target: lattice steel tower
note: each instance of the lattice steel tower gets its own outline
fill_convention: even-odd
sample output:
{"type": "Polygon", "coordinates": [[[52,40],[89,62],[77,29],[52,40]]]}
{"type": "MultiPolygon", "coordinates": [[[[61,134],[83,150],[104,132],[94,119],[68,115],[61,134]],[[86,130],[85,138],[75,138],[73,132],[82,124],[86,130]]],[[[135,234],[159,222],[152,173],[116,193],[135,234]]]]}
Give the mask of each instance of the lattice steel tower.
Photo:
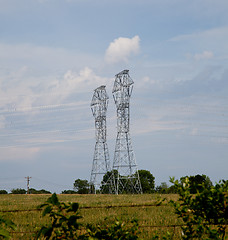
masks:
{"type": "Polygon", "coordinates": [[[106,131],[107,133],[106,124],[106,115],[108,103],[108,96],[106,92],[105,86],[101,86],[94,90],[94,92],[91,103],[91,107],[92,113],[95,119],[95,129],[96,141],[94,154],[91,174],[90,181],[91,189],[91,193],[96,193],[96,191],[100,188],[103,177],[107,172],[108,171],[110,171],[110,165],[108,149],[106,139],[106,131]]]}
{"type": "Polygon", "coordinates": [[[142,193],[142,189],[140,181],[136,162],[132,146],[129,130],[130,113],[129,108],[130,98],[132,93],[133,87],[133,81],[129,75],[129,70],[124,70],[117,74],[115,80],[112,93],[113,95],[117,110],[117,136],[114,156],[113,167],[113,173],[116,169],[118,172],[115,177],[115,188],[116,194],[121,193],[142,193]]]}

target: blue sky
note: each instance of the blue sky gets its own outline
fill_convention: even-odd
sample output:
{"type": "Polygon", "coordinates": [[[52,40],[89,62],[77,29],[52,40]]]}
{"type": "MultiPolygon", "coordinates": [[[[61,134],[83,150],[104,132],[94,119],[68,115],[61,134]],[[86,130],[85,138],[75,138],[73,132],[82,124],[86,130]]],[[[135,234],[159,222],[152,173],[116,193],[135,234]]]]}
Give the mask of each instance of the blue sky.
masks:
{"type": "Polygon", "coordinates": [[[209,0],[162,0],[131,0],[117,1],[93,0],[0,0],[0,177],[0,189],[10,190],[17,187],[26,188],[25,176],[31,176],[31,187],[59,192],[73,187],[74,180],[78,178],[89,180],[90,176],[95,142],[94,119],[91,112],[90,103],[94,89],[103,84],[107,86],[107,92],[110,98],[107,115],[109,155],[112,163],[116,134],[116,111],[111,93],[115,74],[125,69],[130,69],[130,75],[134,81],[134,88],[131,101],[131,136],[139,169],[148,169],[155,177],[156,185],[169,181],[170,176],[181,177],[186,175],[207,174],[214,183],[227,178],[228,160],[228,63],[228,2],[224,0],[213,1],[209,0]]]}

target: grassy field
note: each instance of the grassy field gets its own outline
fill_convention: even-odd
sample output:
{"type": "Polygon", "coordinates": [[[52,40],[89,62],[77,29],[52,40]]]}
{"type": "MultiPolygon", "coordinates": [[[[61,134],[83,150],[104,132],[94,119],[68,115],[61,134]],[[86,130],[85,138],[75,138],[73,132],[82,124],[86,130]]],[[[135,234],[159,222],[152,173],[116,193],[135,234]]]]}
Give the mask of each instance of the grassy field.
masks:
{"type": "MultiPolygon", "coordinates": [[[[174,239],[180,239],[180,227],[167,227],[170,225],[181,224],[181,221],[177,219],[172,207],[168,206],[149,206],[155,204],[163,198],[167,198],[167,201],[171,199],[177,199],[177,195],[172,194],[166,195],[151,194],[135,195],[62,195],[58,195],[60,201],[69,202],[78,202],[80,207],[80,214],[83,218],[79,221],[83,224],[89,223],[94,224],[103,223],[105,218],[108,222],[117,217],[119,219],[126,222],[126,223],[134,219],[138,219],[141,233],[140,236],[143,239],[151,239],[153,235],[157,232],[161,234],[167,231],[175,235],[174,239]],[[106,206],[111,206],[113,207],[106,208],[106,206]]],[[[1,214],[6,215],[16,223],[17,227],[16,232],[11,234],[13,239],[21,239],[25,240],[34,238],[34,234],[39,228],[43,224],[47,223],[47,218],[42,217],[42,213],[39,211],[33,211],[38,205],[44,203],[50,195],[15,195],[10,194],[6,195],[0,195],[0,211],[25,210],[33,210],[31,211],[6,212],[1,214]]]]}

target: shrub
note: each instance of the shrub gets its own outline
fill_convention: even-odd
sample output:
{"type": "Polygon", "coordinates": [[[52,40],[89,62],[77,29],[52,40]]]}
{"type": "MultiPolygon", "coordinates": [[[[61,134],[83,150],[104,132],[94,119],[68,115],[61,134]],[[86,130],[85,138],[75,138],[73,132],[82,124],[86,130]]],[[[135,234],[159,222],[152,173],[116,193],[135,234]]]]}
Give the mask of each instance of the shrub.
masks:
{"type": "Polygon", "coordinates": [[[174,207],[177,214],[182,219],[185,224],[182,228],[183,232],[183,239],[225,239],[226,226],[228,222],[228,181],[223,181],[219,183],[214,186],[206,187],[204,183],[201,184],[201,190],[195,194],[191,194],[191,187],[189,183],[189,178],[187,177],[181,180],[181,184],[178,180],[171,179],[171,181],[174,185],[179,195],[179,201],[176,202],[172,201],[171,202],[174,207]]]}
{"type": "Polygon", "coordinates": [[[99,225],[95,226],[91,225],[87,225],[87,233],[79,238],[79,239],[88,240],[120,240],[118,239],[125,240],[134,240],[138,239],[139,232],[138,227],[138,221],[136,220],[131,221],[127,226],[124,222],[122,222],[117,219],[110,225],[99,225]]]}
{"type": "Polygon", "coordinates": [[[62,202],[59,202],[57,195],[54,193],[45,203],[37,207],[40,208],[44,208],[43,211],[43,216],[50,215],[48,216],[52,219],[50,224],[46,226],[42,226],[40,230],[37,235],[37,239],[42,235],[43,235],[45,239],[77,239],[76,232],[76,230],[80,227],[77,221],[80,217],[81,218],[78,214],[78,207],[79,207],[78,203],[70,203],[66,204],[62,202]]]}

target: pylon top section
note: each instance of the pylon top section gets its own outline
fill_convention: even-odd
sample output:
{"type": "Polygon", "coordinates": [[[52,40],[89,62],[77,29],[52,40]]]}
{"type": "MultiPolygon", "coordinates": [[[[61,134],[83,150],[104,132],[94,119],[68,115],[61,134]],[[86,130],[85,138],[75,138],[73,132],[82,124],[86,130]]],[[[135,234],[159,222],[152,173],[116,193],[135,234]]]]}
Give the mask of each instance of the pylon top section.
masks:
{"type": "Polygon", "coordinates": [[[130,88],[133,83],[134,83],[130,76],[129,75],[129,70],[124,70],[114,76],[116,77],[114,84],[112,93],[114,93],[118,91],[123,91],[124,88],[130,88]]]}
{"type": "Polygon", "coordinates": [[[124,108],[128,106],[125,104],[129,104],[129,98],[131,97],[133,86],[133,81],[129,75],[129,70],[124,70],[119,73],[115,75],[115,80],[112,92],[113,93],[114,101],[118,108],[120,108],[118,107],[124,108]]]}
{"type": "Polygon", "coordinates": [[[124,70],[122,71],[114,76],[116,76],[116,77],[120,75],[127,74],[128,74],[129,70],[124,70]]]}
{"type": "Polygon", "coordinates": [[[106,91],[105,87],[107,86],[102,85],[94,90],[94,92],[91,103],[91,108],[93,115],[95,118],[101,116],[105,116],[107,110],[108,104],[108,100],[109,98],[106,92],[106,91]]]}
{"type": "Polygon", "coordinates": [[[107,87],[103,85],[99,87],[94,90],[94,92],[91,103],[91,106],[98,104],[100,104],[101,100],[103,102],[109,99],[108,95],[107,95],[105,87],[107,87]]]}

